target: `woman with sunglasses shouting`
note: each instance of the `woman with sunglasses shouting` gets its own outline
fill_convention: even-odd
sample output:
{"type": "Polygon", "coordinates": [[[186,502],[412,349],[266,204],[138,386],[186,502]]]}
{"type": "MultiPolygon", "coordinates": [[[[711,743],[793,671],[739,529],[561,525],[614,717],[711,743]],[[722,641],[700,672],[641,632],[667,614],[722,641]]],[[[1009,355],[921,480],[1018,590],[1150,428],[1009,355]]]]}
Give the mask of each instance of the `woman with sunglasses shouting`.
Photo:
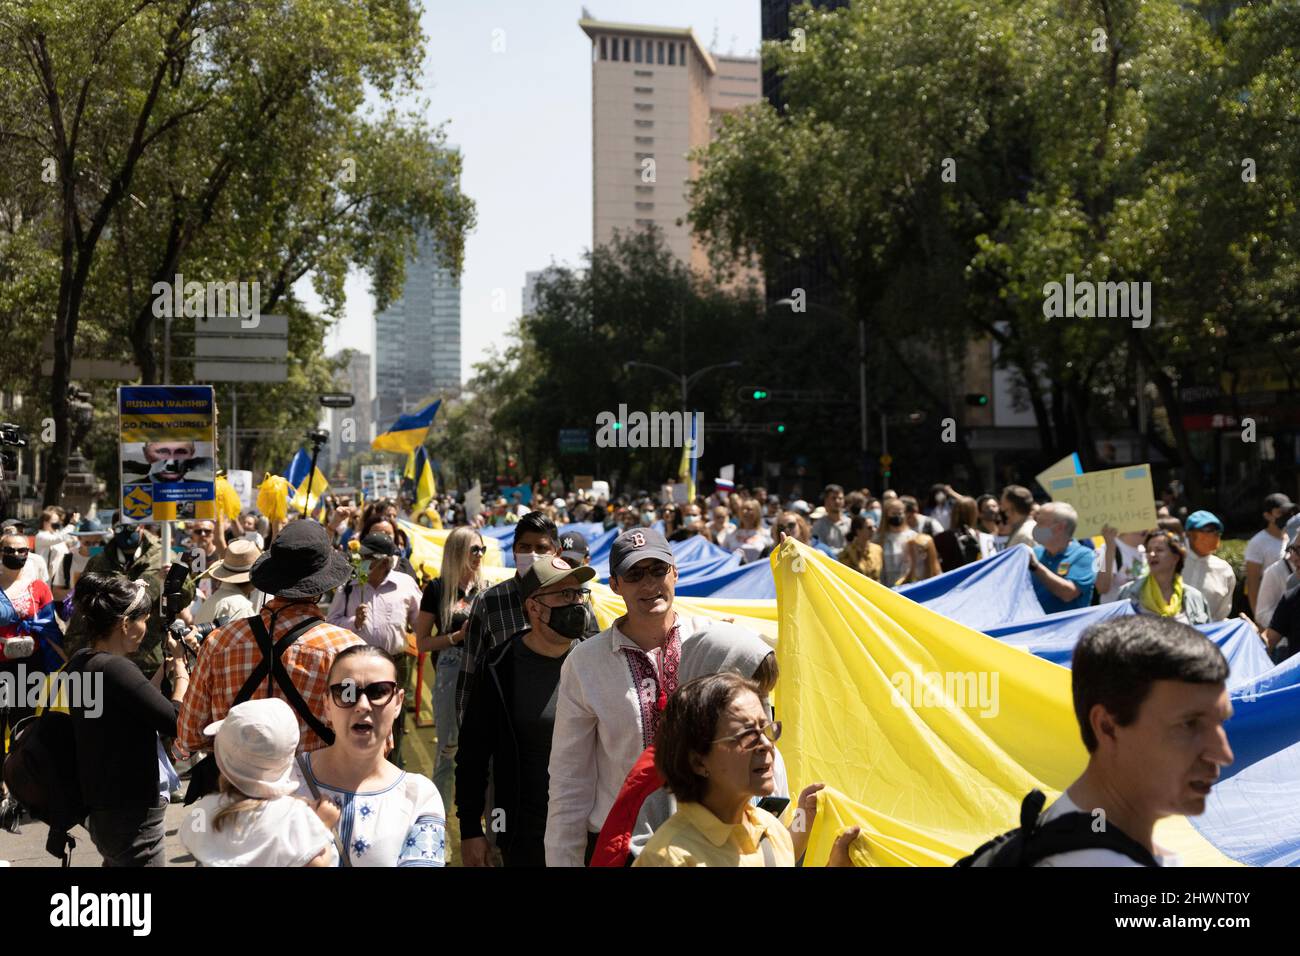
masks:
{"type": "Polygon", "coordinates": [[[480,534],[470,527],[458,527],[450,533],[444,545],[440,576],[425,585],[415,626],[417,648],[422,653],[432,652],[435,671],[433,702],[438,749],[432,777],[446,806],[451,806],[455,755],[458,747],[458,727],[455,692],[461,665],[462,649],[468,625],[470,601],[483,586],[481,567],[486,547],[480,534]],[[445,582],[455,582],[455,588],[443,586],[445,582]]]}
{"type": "MultiPolygon", "coordinates": [[[[781,733],[781,723],[770,720],[755,683],[734,673],[725,672],[697,678],[681,686],[668,702],[656,738],[655,765],[679,804],[677,811],[650,839],[633,866],[791,867],[797,864],[791,834],[775,816],[751,803],[753,797],[771,796],[774,790],[774,745],[781,733]]],[[[831,866],[852,866],[847,850],[860,831],[855,826],[837,836],[827,864],[831,866]]],[[[797,824],[811,828],[815,813],[806,812],[797,824]]]]}
{"type": "Polygon", "coordinates": [[[339,652],[329,672],[325,719],[336,735],[333,745],[303,755],[295,768],[296,794],[312,803],[318,792],[341,808],[337,828],[344,866],[386,867],[399,866],[444,866],[446,857],[446,825],[444,804],[429,778],[401,770],[385,758],[393,723],[404,705],[405,692],[398,685],[396,668],[390,655],[371,645],[356,645],[339,652]]]}

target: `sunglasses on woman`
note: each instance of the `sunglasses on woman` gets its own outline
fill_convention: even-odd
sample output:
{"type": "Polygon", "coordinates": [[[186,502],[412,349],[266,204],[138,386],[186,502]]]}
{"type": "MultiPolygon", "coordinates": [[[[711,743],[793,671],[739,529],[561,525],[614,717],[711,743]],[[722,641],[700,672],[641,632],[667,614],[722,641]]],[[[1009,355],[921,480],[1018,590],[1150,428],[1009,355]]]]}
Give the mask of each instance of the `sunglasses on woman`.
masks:
{"type": "Polygon", "coordinates": [[[349,680],[329,686],[330,696],[337,707],[350,708],[356,704],[362,694],[368,699],[372,706],[382,706],[390,701],[398,686],[396,681],[387,681],[375,682],[360,688],[355,682],[349,680]]]}
{"type": "Polygon", "coordinates": [[[477,556],[481,556],[485,554],[487,550],[487,547],[475,545],[469,548],[469,554],[477,556]]]}
{"type": "Polygon", "coordinates": [[[21,548],[3,547],[0,551],[3,555],[24,556],[28,556],[30,552],[30,549],[25,547],[21,548]]]}
{"type": "Polygon", "coordinates": [[[735,740],[742,751],[749,751],[757,748],[764,737],[773,744],[780,739],[782,726],[780,721],[772,721],[759,728],[754,728],[735,734],[715,739],[712,743],[735,740]]]}

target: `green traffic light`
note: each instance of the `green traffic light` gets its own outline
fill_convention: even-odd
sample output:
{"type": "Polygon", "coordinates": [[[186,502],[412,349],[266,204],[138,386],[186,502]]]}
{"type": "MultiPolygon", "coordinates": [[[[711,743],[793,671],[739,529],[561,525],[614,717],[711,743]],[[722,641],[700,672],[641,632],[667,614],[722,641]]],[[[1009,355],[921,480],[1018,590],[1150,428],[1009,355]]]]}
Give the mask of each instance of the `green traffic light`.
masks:
{"type": "Polygon", "coordinates": [[[787,427],[783,424],[777,425],[777,433],[784,433],[787,427]]]}
{"type": "Polygon", "coordinates": [[[753,393],[753,399],[757,401],[758,400],[765,400],[768,396],[768,392],[764,390],[755,390],[753,393]]]}

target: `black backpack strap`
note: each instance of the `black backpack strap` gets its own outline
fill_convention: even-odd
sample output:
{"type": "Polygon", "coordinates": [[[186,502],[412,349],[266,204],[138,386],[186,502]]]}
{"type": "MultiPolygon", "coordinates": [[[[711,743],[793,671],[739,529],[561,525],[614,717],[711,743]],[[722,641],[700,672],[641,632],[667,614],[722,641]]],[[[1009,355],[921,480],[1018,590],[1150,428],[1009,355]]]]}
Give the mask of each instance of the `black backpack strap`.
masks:
{"type": "Polygon", "coordinates": [[[334,742],[334,732],[315,715],[290,677],[281,660],[282,654],[313,626],[324,623],[320,618],[310,617],[295,624],[278,642],[274,642],[259,614],[249,619],[250,630],[262,653],[262,659],[249,676],[236,696],[234,705],[250,699],[258,684],[265,676],[268,680],[268,696],[272,695],[273,683],[279,686],[287,701],[304,721],[328,746],[334,742]]]}
{"type": "Polygon", "coordinates": [[[1034,866],[1043,859],[1060,854],[1093,849],[1114,851],[1128,857],[1141,866],[1155,868],[1161,866],[1150,851],[1114,826],[1108,826],[1100,830],[1094,829],[1094,818],[1089,813],[1075,812],[1066,814],[1036,828],[1021,848],[1022,858],[1021,866],[1034,866]]]}

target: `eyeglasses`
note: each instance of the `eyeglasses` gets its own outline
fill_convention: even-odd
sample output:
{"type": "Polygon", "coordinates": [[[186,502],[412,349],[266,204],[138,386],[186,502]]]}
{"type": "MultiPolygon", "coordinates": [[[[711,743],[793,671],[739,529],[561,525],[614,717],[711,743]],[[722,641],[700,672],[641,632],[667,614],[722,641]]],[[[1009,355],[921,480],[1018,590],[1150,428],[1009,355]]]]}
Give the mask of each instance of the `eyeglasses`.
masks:
{"type": "Polygon", "coordinates": [[[475,545],[469,548],[470,555],[481,556],[487,552],[487,547],[475,545]]]}
{"type": "MultiPolygon", "coordinates": [[[[590,589],[584,588],[567,588],[558,591],[550,592],[543,594],[537,594],[532,597],[537,600],[541,601],[541,598],[557,596],[563,599],[564,603],[569,604],[573,604],[586,597],[591,593],[590,589]]],[[[552,605],[545,605],[549,607],[552,605]]]]}
{"type": "Polygon", "coordinates": [[[203,536],[208,537],[212,536],[214,532],[210,529],[195,529],[191,531],[191,536],[203,536]]]}
{"type": "Polygon", "coordinates": [[[622,580],[631,583],[635,583],[644,579],[647,574],[656,578],[664,578],[672,569],[671,565],[661,563],[647,568],[634,567],[618,577],[622,580]]]}
{"type": "Polygon", "coordinates": [[[754,728],[735,734],[715,739],[712,743],[735,740],[741,751],[749,751],[757,748],[764,738],[773,743],[777,742],[781,736],[782,726],[781,721],[772,721],[759,728],[754,728]]]}
{"type": "Polygon", "coordinates": [[[29,555],[30,549],[25,547],[21,548],[3,547],[0,551],[3,555],[25,556],[29,555]]]}
{"type": "Polygon", "coordinates": [[[347,680],[330,686],[329,691],[334,704],[340,707],[351,708],[359,701],[359,695],[363,694],[373,706],[382,706],[390,701],[398,686],[396,681],[387,681],[375,682],[360,688],[354,681],[347,680]]]}

